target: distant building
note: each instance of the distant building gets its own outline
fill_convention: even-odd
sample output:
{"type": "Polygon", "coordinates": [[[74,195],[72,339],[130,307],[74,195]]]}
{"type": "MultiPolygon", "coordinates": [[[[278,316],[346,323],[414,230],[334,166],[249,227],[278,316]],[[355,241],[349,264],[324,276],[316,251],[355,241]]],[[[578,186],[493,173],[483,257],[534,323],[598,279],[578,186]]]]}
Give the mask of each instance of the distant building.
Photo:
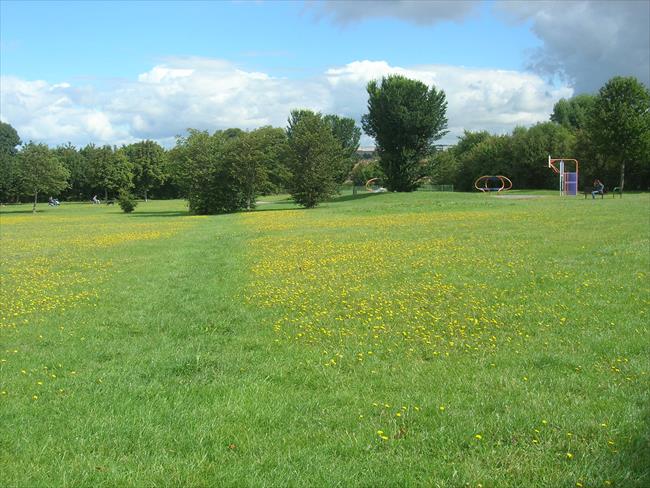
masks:
{"type": "MultiPolygon", "coordinates": [[[[357,150],[357,154],[360,159],[372,159],[377,157],[376,150],[374,147],[361,147],[357,150]]],[[[434,147],[436,151],[445,151],[454,146],[454,144],[435,144],[434,147]]]]}
{"type": "Polygon", "coordinates": [[[376,152],[374,147],[366,147],[364,148],[359,148],[357,151],[357,155],[358,155],[360,159],[371,159],[375,157],[376,157],[376,152]]]}

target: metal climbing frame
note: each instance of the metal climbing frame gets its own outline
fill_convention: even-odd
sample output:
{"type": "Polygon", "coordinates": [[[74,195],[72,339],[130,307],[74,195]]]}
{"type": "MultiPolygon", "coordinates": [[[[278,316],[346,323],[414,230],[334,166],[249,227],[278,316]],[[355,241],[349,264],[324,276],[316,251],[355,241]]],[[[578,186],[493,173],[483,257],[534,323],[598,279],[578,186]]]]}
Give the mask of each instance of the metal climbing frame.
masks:
{"type": "Polygon", "coordinates": [[[579,164],[578,160],[569,158],[557,158],[553,159],[549,154],[548,161],[548,167],[552,169],[557,174],[559,174],[560,180],[559,187],[560,191],[560,195],[572,195],[574,196],[578,194],[578,184],[579,164]],[[569,172],[565,170],[567,162],[575,164],[575,172],[569,172]]]}

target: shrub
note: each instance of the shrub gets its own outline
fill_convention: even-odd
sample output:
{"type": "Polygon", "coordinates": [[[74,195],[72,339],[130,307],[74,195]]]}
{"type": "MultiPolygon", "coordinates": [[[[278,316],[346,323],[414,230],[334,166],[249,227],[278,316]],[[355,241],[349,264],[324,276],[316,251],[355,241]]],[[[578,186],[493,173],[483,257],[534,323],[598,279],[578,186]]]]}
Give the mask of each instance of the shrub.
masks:
{"type": "Polygon", "coordinates": [[[292,176],[290,180],[290,194],[297,203],[307,208],[312,208],[336,193],[338,185],[336,179],[337,171],[342,167],[341,160],[343,156],[342,146],[332,133],[331,129],[323,119],[321,114],[305,110],[299,111],[292,111],[288,130],[288,165],[292,172],[292,176]]]}
{"type": "Polygon", "coordinates": [[[127,191],[123,190],[124,191],[120,191],[118,201],[120,208],[126,213],[131,213],[135,208],[137,206],[137,202],[131,193],[127,191]]]}
{"type": "Polygon", "coordinates": [[[373,178],[378,178],[382,179],[385,177],[378,160],[362,160],[357,163],[352,170],[351,175],[352,180],[355,185],[360,186],[365,185],[367,181],[373,178]]]}

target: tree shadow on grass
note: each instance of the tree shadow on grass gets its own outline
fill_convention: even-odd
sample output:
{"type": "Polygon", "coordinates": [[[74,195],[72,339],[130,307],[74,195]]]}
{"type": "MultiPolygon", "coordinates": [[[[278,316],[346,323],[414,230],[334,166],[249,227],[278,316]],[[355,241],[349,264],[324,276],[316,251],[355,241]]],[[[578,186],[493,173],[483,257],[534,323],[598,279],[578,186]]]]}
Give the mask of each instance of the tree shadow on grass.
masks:
{"type": "MultiPolygon", "coordinates": [[[[7,216],[11,215],[20,214],[30,214],[34,213],[31,209],[27,210],[14,210],[10,208],[2,206],[2,214],[7,216]]],[[[39,209],[37,209],[35,213],[39,214],[45,212],[45,210],[39,209]]]]}
{"type": "MultiPolygon", "coordinates": [[[[298,210],[307,210],[307,209],[303,207],[297,206],[294,208],[286,209],[288,208],[260,208],[260,206],[257,206],[257,207],[248,211],[245,210],[237,213],[260,212],[284,212],[298,210]]],[[[293,202],[289,202],[293,204],[295,203],[293,202]]]]}
{"type": "Polygon", "coordinates": [[[367,192],[369,193],[362,193],[354,195],[345,195],[334,197],[326,201],[329,203],[333,203],[365,199],[371,197],[376,197],[382,195],[382,193],[373,193],[367,192]]]}
{"type": "Polygon", "coordinates": [[[650,407],[645,406],[643,414],[643,419],[639,424],[637,432],[624,447],[621,451],[619,459],[623,459],[626,466],[634,476],[634,482],[638,482],[638,484],[631,484],[628,486],[647,486],[650,479],[650,464],[647,463],[650,458],[650,407]]]}
{"type": "Polygon", "coordinates": [[[188,212],[190,211],[161,211],[157,212],[153,211],[141,212],[136,211],[129,215],[132,217],[140,218],[161,217],[181,217],[190,216],[193,215],[188,212]]]}
{"type": "MultiPolygon", "coordinates": [[[[261,203],[252,211],[256,212],[285,211],[289,209],[283,208],[263,208],[269,205],[291,205],[295,206],[289,210],[308,210],[304,207],[300,207],[293,199],[286,199],[284,200],[261,203]]],[[[356,200],[360,200],[374,196],[379,194],[367,193],[362,193],[355,195],[345,195],[335,196],[320,203],[323,204],[329,204],[356,200]]]]}
{"type": "Polygon", "coordinates": [[[283,205],[296,203],[291,199],[286,199],[274,201],[264,201],[263,199],[258,201],[260,202],[256,204],[259,206],[260,205],[282,204],[283,205]]]}

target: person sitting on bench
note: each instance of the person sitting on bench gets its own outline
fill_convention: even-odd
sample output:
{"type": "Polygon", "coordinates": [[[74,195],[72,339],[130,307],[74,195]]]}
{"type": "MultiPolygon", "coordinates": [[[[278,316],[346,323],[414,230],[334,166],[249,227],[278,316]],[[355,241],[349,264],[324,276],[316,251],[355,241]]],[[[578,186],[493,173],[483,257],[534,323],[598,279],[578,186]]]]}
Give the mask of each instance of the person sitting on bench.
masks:
{"type": "Polygon", "coordinates": [[[592,199],[595,199],[596,194],[600,195],[604,195],[604,184],[598,179],[596,179],[593,184],[592,199]]]}

